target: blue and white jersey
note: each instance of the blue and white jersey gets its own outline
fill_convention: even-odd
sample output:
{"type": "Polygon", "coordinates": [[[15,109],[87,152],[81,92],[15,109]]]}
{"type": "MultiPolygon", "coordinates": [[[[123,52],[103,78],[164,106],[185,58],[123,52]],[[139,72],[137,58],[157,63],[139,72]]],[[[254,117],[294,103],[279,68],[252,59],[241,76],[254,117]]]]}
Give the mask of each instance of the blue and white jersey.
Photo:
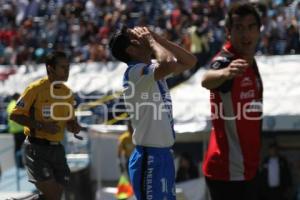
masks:
{"type": "Polygon", "coordinates": [[[150,64],[138,63],[129,63],[126,71],[124,75],[124,98],[126,105],[127,112],[130,114],[132,125],[134,130],[133,137],[133,144],[148,147],[170,147],[174,144],[175,138],[174,125],[172,111],[172,105],[170,93],[165,79],[155,81],[154,76],[154,72],[156,65],[155,63],[150,64]]]}

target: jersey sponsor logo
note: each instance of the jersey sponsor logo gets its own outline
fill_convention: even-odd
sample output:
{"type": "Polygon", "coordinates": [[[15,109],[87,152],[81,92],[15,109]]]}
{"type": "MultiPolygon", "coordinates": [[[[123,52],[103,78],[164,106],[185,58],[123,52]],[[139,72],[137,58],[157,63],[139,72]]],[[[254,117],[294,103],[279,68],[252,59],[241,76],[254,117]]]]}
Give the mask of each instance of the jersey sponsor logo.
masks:
{"type": "Polygon", "coordinates": [[[49,119],[51,116],[51,106],[49,105],[44,105],[42,108],[42,116],[47,119],[49,119]]]}
{"type": "Polygon", "coordinates": [[[259,100],[253,100],[253,102],[252,100],[248,106],[247,105],[246,112],[250,113],[248,112],[262,112],[263,110],[263,105],[261,101],[259,100]]]}
{"type": "Polygon", "coordinates": [[[212,68],[215,69],[219,69],[221,65],[221,63],[219,62],[215,62],[212,64],[212,68]]]}
{"type": "Polygon", "coordinates": [[[251,77],[247,77],[243,78],[243,80],[241,82],[241,87],[245,87],[252,86],[253,85],[253,81],[249,78],[251,77]]]}
{"type": "Polygon", "coordinates": [[[23,98],[22,98],[18,99],[18,100],[16,104],[16,107],[23,108],[25,107],[25,103],[23,98]]]}
{"type": "Polygon", "coordinates": [[[255,96],[255,92],[252,88],[252,90],[249,90],[245,92],[241,92],[240,95],[240,99],[253,99],[255,96]]]}
{"type": "Polygon", "coordinates": [[[218,57],[214,60],[214,62],[211,67],[214,69],[219,69],[221,67],[222,63],[226,63],[231,61],[229,59],[225,57],[220,56],[218,57]]]}
{"type": "Polygon", "coordinates": [[[147,200],[152,200],[153,198],[153,172],[154,168],[150,166],[152,166],[154,162],[154,156],[148,156],[147,165],[148,165],[147,169],[146,182],[146,188],[147,188],[146,192],[146,196],[147,200]]]}

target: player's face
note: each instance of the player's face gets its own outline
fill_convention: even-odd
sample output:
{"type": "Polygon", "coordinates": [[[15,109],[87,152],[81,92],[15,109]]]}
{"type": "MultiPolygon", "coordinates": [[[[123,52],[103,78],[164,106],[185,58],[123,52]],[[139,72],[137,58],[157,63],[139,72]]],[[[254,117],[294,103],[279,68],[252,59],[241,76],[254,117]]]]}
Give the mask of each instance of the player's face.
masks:
{"type": "Polygon", "coordinates": [[[62,58],[60,59],[59,59],[54,69],[55,73],[53,74],[54,76],[54,80],[61,81],[66,81],[68,80],[69,72],[69,62],[66,58],[62,58]]]}
{"type": "Polygon", "coordinates": [[[247,15],[243,17],[240,17],[236,15],[233,15],[233,22],[231,30],[228,31],[227,35],[232,44],[234,48],[239,54],[244,55],[253,56],[255,53],[257,43],[259,39],[260,32],[260,28],[257,22],[255,17],[252,15],[247,15]]]}
{"type": "Polygon", "coordinates": [[[145,46],[140,43],[133,43],[135,44],[131,44],[126,50],[126,51],[131,57],[132,58],[138,58],[147,57],[151,56],[152,52],[153,51],[149,48],[145,46]]]}

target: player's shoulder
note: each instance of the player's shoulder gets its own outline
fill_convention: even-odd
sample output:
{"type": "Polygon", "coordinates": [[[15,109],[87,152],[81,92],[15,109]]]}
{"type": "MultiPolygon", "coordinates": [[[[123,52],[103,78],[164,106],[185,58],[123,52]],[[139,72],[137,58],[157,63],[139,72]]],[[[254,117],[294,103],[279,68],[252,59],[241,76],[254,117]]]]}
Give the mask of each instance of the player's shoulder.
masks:
{"type": "Polygon", "coordinates": [[[127,69],[130,75],[133,76],[137,76],[141,77],[140,76],[149,74],[152,70],[153,71],[156,66],[156,65],[157,64],[152,62],[148,64],[146,63],[138,62],[140,63],[136,63],[133,65],[128,65],[128,69],[127,69]]]}
{"type": "Polygon", "coordinates": [[[151,65],[152,64],[141,63],[143,62],[137,62],[139,63],[135,63],[134,65],[129,65],[129,68],[133,70],[139,70],[151,65]]]}
{"type": "Polygon", "coordinates": [[[67,96],[67,101],[72,101],[70,102],[74,101],[75,97],[73,92],[67,85],[63,84],[62,85],[62,86],[60,90],[62,90],[62,94],[63,96],[67,96]]]}
{"type": "Polygon", "coordinates": [[[67,84],[62,84],[62,89],[69,92],[73,92],[72,91],[69,86],[65,85],[67,84]]]}
{"type": "Polygon", "coordinates": [[[144,64],[145,63],[137,62],[131,62],[126,64],[128,65],[128,66],[125,72],[125,74],[131,73],[140,69],[143,68],[144,64]]]}
{"type": "Polygon", "coordinates": [[[41,78],[37,80],[32,82],[28,85],[27,89],[37,89],[43,87],[47,84],[48,80],[48,78],[46,77],[42,78],[41,78]]]}

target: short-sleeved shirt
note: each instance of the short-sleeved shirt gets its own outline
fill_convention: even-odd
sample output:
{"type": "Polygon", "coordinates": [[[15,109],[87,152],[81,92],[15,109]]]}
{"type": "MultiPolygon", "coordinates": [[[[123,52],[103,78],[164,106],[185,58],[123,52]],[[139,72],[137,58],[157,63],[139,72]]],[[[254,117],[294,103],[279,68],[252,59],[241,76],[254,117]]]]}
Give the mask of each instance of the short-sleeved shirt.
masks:
{"type": "Polygon", "coordinates": [[[129,113],[134,131],[133,134],[133,144],[148,147],[171,147],[174,143],[175,138],[174,125],[172,113],[172,105],[170,93],[165,79],[163,79],[156,81],[154,78],[154,72],[156,65],[155,63],[150,64],[140,63],[129,63],[126,71],[124,75],[123,84],[125,90],[124,93],[124,98],[126,105],[127,112],[129,113]]]}
{"type": "MultiPolygon", "coordinates": [[[[256,174],[259,166],[260,156],[260,142],[262,123],[262,110],[263,86],[256,62],[252,66],[248,66],[243,74],[225,82],[217,88],[211,90],[210,100],[211,106],[212,128],[207,152],[204,159],[203,168],[204,175],[211,179],[229,181],[240,181],[252,179],[256,174]]],[[[241,58],[234,50],[230,43],[226,43],[221,51],[213,60],[210,66],[211,69],[216,70],[227,67],[233,60],[241,58]]]]}
{"type": "Polygon", "coordinates": [[[66,122],[74,119],[74,108],[73,110],[74,99],[73,95],[71,91],[68,87],[61,83],[57,84],[51,84],[47,78],[42,78],[30,84],[26,89],[17,102],[15,109],[11,112],[14,114],[24,115],[29,117],[34,120],[48,122],[56,122],[60,129],[56,134],[51,134],[40,130],[30,129],[29,127],[25,127],[24,130],[25,135],[28,135],[39,138],[57,142],[63,140],[66,122]]]}

